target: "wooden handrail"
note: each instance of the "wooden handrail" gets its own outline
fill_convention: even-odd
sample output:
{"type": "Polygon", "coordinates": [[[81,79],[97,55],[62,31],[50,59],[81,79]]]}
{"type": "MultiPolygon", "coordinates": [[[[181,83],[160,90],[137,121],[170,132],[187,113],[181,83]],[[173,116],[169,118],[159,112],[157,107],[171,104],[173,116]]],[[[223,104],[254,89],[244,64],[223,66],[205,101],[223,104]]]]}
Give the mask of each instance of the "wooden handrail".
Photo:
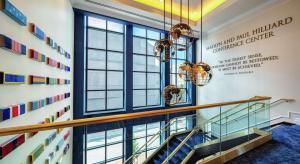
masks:
{"type": "Polygon", "coordinates": [[[139,112],[126,114],[121,114],[108,116],[89,118],[80,119],[65,121],[51,123],[43,124],[20,126],[5,128],[0,128],[0,136],[10,135],[17,134],[34,132],[39,131],[43,131],[62,128],[74,127],[95,124],[100,124],[104,123],[120,121],[147,117],[163,115],[168,114],[184,112],[197,110],[222,106],[237,104],[251,102],[271,99],[271,97],[266,97],[260,96],[262,97],[258,97],[250,99],[235,101],[233,101],[217,103],[202,105],[194,106],[182,107],[160,110],[155,110],[143,112],[139,112]]]}

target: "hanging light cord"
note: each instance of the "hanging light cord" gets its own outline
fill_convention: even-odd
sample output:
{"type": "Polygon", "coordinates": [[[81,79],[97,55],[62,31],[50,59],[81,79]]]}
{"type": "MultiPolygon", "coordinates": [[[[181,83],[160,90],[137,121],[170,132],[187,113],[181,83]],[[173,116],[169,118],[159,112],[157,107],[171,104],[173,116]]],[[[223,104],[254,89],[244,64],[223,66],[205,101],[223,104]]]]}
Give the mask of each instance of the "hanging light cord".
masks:
{"type": "Polygon", "coordinates": [[[202,39],[203,41],[203,36],[202,38],[203,34],[203,30],[202,32],[203,28],[203,19],[202,21],[203,17],[203,0],[201,0],[201,27],[200,25],[201,31],[200,29],[201,33],[201,38],[200,36],[201,42],[201,61],[202,63],[203,55],[203,49],[202,51],[203,47],[202,49],[203,44],[202,46],[203,42],[202,39]]]}
{"type": "Polygon", "coordinates": [[[180,0],[180,23],[182,23],[182,0],[180,0]]]}
{"type": "Polygon", "coordinates": [[[172,15],[173,15],[172,13],[173,9],[172,11],[173,7],[172,9],[173,0],[171,0],[171,28],[172,26],[172,15]]]}
{"type": "Polygon", "coordinates": [[[189,0],[188,1],[188,26],[189,24],[189,0]]]}
{"type": "Polygon", "coordinates": [[[166,30],[165,25],[166,27],[165,22],[165,16],[166,18],[165,13],[166,15],[165,8],[165,0],[164,1],[164,32],[166,32],[166,30]]]}

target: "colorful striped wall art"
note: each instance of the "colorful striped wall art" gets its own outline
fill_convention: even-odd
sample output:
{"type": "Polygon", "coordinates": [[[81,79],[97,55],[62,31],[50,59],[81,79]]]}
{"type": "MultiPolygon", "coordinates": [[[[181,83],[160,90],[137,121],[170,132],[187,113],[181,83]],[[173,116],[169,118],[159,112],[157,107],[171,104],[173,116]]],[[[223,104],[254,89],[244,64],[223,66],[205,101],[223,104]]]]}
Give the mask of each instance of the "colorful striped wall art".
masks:
{"type": "Polygon", "coordinates": [[[11,119],[18,116],[22,115],[26,113],[25,104],[21,104],[17,105],[14,105],[12,106],[0,109],[0,122],[11,119]]]}
{"type": "Polygon", "coordinates": [[[44,99],[42,99],[40,100],[28,102],[28,111],[33,111],[43,107],[46,106],[46,100],[44,99]]]}
{"type": "Polygon", "coordinates": [[[26,26],[27,24],[27,17],[18,9],[10,2],[7,0],[0,0],[1,1],[0,4],[0,9],[11,18],[19,24],[23,26],[26,26]]]}
{"type": "Polygon", "coordinates": [[[61,154],[58,158],[56,162],[56,164],[62,164],[63,158],[63,154],[61,154]]]}
{"type": "Polygon", "coordinates": [[[58,79],[54,78],[47,77],[46,82],[47,85],[53,85],[57,84],[57,80],[58,79]]]}
{"type": "Polygon", "coordinates": [[[65,141],[63,137],[62,139],[60,139],[56,146],[56,152],[60,150],[60,149],[63,145],[65,141]]]}
{"type": "Polygon", "coordinates": [[[42,29],[37,26],[33,23],[30,23],[29,26],[30,32],[38,38],[42,40],[45,40],[45,34],[42,29]]]}
{"type": "Polygon", "coordinates": [[[70,135],[71,133],[70,129],[69,131],[67,131],[64,135],[64,140],[66,141],[70,135]]]}
{"type": "Polygon", "coordinates": [[[45,161],[46,164],[50,164],[54,158],[54,152],[50,152],[52,153],[49,153],[47,159],[45,161]]]}
{"type": "Polygon", "coordinates": [[[46,84],[46,78],[41,76],[39,76],[29,75],[29,84],[46,84]]]}
{"type": "Polygon", "coordinates": [[[30,58],[36,61],[41,62],[45,62],[46,60],[46,56],[32,49],[29,49],[29,58],[30,58]]]}
{"type": "Polygon", "coordinates": [[[56,138],[57,134],[58,133],[54,132],[50,134],[47,138],[45,144],[46,142],[46,146],[50,145],[54,140],[56,138]]]}
{"type": "Polygon", "coordinates": [[[67,52],[65,52],[64,56],[68,59],[72,58],[71,57],[71,55],[67,52]]]}
{"type": "Polygon", "coordinates": [[[25,45],[18,42],[4,35],[0,34],[0,47],[4,49],[10,50],[12,52],[16,54],[22,55],[26,55],[26,47],[25,45]]]}
{"type": "Polygon", "coordinates": [[[2,159],[25,142],[25,134],[21,134],[19,135],[18,135],[12,138],[6,142],[0,145],[0,159],[2,159]]]}
{"type": "Polygon", "coordinates": [[[46,64],[53,67],[57,67],[58,63],[57,61],[49,57],[47,57],[46,60],[46,64]]]}
{"type": "Polygon", "coordinates": [[[2,72],[0,72],[0,84],[9,84],[9,85],[24,84],[25,82],[25,76],[23,75],[13,74],[2,72]]]}
{"type": "Polygon", "coordinates": [[[63,153],[65,156],[70,148],[70,144],[68,144],[70,143],[66,144],[63,150],[63,153]]]}
{"type": "Polygon", "coordinates": [[[51,123],[55,122],[56,118],[57,119],[56,115],[53,115],[48,118],[45,118],[45,123],[51,123]]]}
{"type": "Polygon", "coordinates": [[[37,147],[30,153],[29,158],[29,162],[32,163],[43,153],[44,149],[44,144],[41,144],[37,147]]]}

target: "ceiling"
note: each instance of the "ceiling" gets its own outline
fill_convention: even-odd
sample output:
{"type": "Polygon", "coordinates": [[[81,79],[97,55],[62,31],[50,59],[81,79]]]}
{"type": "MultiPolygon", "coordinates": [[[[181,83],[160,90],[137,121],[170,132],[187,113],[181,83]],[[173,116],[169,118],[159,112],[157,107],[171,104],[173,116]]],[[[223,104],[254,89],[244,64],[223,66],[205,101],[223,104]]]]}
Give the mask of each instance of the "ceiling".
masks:
{"type": "MultiPolygon", "coordinates": [[[[143,25],[161,29],[163,28],[163,19],[164,21],[163,12],[163,5],[164,0],[70,0],[74,8],[78,8],[80,9],[89,11],[103,15],[112,17],[143,25]]],[[[266,3],[271,1],[261,0],[203,0],[203,32],[207,31],[227,23],[235,18],[240,16],[248,12],[252,11],[266,3]]],[[[196,31],[200,31],[201,6],[201,0],[190,0],[190,20],[189,22],[192,28],[196,31]]],[[[180,0],[173,0],[173,10],[172,23],[170,18],[171,16],[170,12],[171,10],[170,4],[171,0],[166,0],[166,25],[170,29],[171,23],[174,24],[180,21],[180,0]]],[[[183,6],[183,17],[184,17],[182,21],[187,22],[187,0],[182,0],[183,6]]]]}

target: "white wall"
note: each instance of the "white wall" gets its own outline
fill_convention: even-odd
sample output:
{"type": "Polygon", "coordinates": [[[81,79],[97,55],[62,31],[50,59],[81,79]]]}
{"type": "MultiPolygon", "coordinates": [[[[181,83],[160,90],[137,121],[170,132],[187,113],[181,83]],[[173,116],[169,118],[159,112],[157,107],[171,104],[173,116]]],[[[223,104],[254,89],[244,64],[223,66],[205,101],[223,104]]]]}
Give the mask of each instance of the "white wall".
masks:
{"type": "MultiPolygon", "coordinates": [[[[14,104],[25,103],[60,94],[67,92],[71,92],[71,97],[67,99],[47,106],[37,110],[25,114],[7,121],[0,122],[0,127],[8,127],[29,124],[35,124],[54,114],[67,105],[71,105],[71,110],[58,120],[65,120],[72,117],[73,91],[73,63],[74,17],[72,7],[68,0],[10,0],[13,4],[27,16],[28,22],[32,22],[44,30],[44,32],[71,54],[71,59],[67,59],[48,46],[45,42],[38,39],[30,33],[27,26],[21,26],[14,21],[4,13],[0,11],[0,33],[18,41],[26,45],[27,49],[32,48],[46,55],[71,67],[71,73],[48,66],[44,63],[40,63],[30,59],[26,56],[15,55],[4,49],[0,49],[0,69],[1,71],[27,75],[36,75],[59,78],[70,79],[72,85],[55,85],[51,86],[41,85],[28,85],[28,84],[12,86],[6,85],[0,85],[0,107],[6,107],[14,104]]],[[[51,132],[42,132],[29,139],[26,137],[25,143],[0,161],[0,163],[26,163],[29,153],[38,145],[45,142],[46,138],[51,132]]],[[[47,146],[43,154],[39,157],[35,163],[43,163],[50,152],[54,147],[59,138],[58,136],[51,146],[47,146]]],[[[65,163],[71,163],[71,154],[69,153],[64,159],[65,163]]],[[[10,136],[0,137],[0,144],[12,137],[10,136]]],[[[54,162],[62,152],[55,154],[54,162]]],[[[59,135],[63,135],[67,129],[66,129],[59,135]]],[[[72,143],[72,137],[68,142],[72,143]]]]}
{"type": "MultiPolygon", "coordinates": [[[[213,69],[213,78],[208,85],[198,89],[198,93],[197,98],[198,104],[203,104],[226,101],[244,99],[259,95],[262,96],[271,96],[273,101],[282,98],[292,98],[297,100],[293,103],[284,103],[271,108],[271,117],[283,116],[287,116],[289,111],[300,112],[299,104],[300,94],[300,68],[299,64],[300,60],[300,48],[299,43],[300,39],[300,12],[299,8],[300,4],[300,0],[288,0],[282,1],[274,0],[263,6],[259,6],[247,14],[243,13],[232,19],[227,21],[227,23],[219,26],[214,29],[209,31],[205,37],[203,50],[203,61],[212,66],[220,65],[220,61],[236,57],[247,56],[252,54],[261,53],[263,57],[276,56],[280,59],[261,63],[261,67],[240,70],[220,71],[216,68],[213,69]],[[291,23],[272,29],[274,36],[248,44],[219,52],[214,53],[212,49],[207,50],[207,47],[213,44],[247,32],[251,32],[255,29],[282,19],[292,16],[293,20],[291,23]],[[239,72],[246,72],[248,71],[252,72],[245,74],[239,74],[239,72]],[[227,74],[234,73],[230,75],[227,74]]],[[[200,59],[200,41],[198,44],[198,62],[200,59]]],[[[244,44],[246,39],[254,36],[254,34],[244,39],[244,44]]]]}

